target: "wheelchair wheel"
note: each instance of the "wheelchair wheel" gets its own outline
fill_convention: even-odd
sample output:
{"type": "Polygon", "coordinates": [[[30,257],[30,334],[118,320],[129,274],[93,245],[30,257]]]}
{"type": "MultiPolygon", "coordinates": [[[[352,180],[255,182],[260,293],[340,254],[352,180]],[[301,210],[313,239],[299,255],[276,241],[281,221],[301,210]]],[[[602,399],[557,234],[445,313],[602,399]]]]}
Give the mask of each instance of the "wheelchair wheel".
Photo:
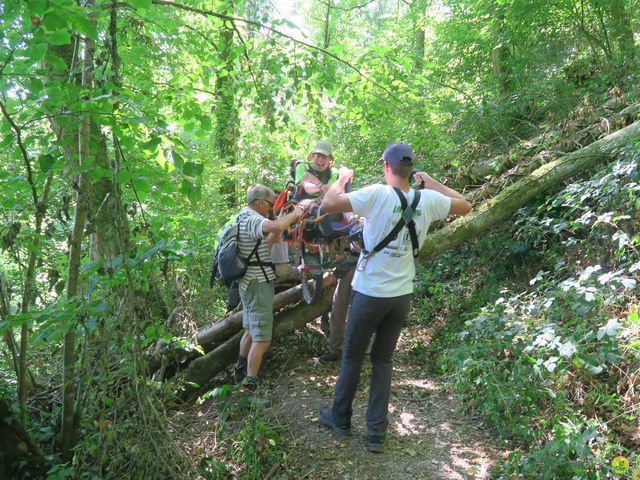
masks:
{"type": "Polygon", "coordinates": [[[323,287],[323,278],[322,274],[310,274],[303,272],[301,275],[301,285],[304,301],[310,305],[315,303],[322,297],[323,287]]]}
{"type": "Polygon", "coordinates": [[[308,304],[314,304],[321,298],[323,290],[323,271],[321,265],[321,260],[318,255],[310,253],[301,254],[300,261],[302,267],[300,275],[301,285],[304,300],[308,304]]]}

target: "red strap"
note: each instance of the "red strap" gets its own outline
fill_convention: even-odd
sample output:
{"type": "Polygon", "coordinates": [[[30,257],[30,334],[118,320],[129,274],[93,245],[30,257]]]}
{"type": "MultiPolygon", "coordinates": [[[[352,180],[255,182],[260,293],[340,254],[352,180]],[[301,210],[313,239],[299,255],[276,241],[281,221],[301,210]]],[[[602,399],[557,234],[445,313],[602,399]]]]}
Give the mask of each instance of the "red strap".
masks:
{"type": "Polygon", "coordinates": [[[279,212],[283,207],[287,201],[287,197],[288,189],[284,188],[280,193],[276,199],[276,200],[273,207],[275,213],[279,213],[279,212]]]}

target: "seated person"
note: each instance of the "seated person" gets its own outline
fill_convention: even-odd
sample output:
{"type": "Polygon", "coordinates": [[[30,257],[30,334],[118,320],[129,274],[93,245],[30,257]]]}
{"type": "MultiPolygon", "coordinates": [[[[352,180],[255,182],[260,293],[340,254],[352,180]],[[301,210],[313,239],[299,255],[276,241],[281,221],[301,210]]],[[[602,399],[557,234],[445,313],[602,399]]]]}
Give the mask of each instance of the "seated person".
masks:
{"type": "Polygon", "coordinates": [[[298,162],[295,168],[294,177],[294,183],[298,187],[294,199],[301,200],[308,198],[316,198],[324,194],[330,185],[336,181],[338,177],[338,170],[333,167],[334,159],[332,153],[333,150],[332,145],[327,141],[323,140],[316,143],[308,158],[308,162],[298,162]]]}

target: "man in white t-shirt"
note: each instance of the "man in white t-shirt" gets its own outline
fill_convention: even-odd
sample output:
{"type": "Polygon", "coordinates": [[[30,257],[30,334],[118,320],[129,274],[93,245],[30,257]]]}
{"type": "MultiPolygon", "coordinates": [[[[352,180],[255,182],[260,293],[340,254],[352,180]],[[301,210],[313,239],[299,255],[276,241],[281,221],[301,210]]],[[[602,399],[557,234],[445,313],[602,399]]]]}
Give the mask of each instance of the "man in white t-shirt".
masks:
{"type": "Polygon", "coordinates": [[[364,245],[352,283],[353,291],[339,376],[332,405],[322,404],[319,408],[319,420],[339,434],[350,434],[353,401],[359,380],[361,368],[370,339],[375,334],[371,351],[372,372],[366,421],[368,434],[367,449],[373,452],[381,452],[386,435],[392,366],[392,357],[401,329],[409,312],[415,273],[413,249],[409,228],[405,225],[386,246],[375,253],[371,253],[398,223],[403,213],[400,200],[393,187],[397,187],[405,197],[408,205],[412,204],[417,191],[411,189],[409,183],[412,173],[416,182],[423,186],[413,216],[419,246],[423,242],[431,222],[443,219],[450,215],[465,215],[471,210],[471,204],[459,193],[434,180],[426,172],[413,173],[413,155],[409,146],[401,142],[388,144],[381,158],[386,185],[377,184],[349,193],[344,193],[344,186],[352,177],[353,171],[344,168],[339,178],[326,193],[322,202],[324,212],[352,212],[365,219],[363,230],[364,245]]]}

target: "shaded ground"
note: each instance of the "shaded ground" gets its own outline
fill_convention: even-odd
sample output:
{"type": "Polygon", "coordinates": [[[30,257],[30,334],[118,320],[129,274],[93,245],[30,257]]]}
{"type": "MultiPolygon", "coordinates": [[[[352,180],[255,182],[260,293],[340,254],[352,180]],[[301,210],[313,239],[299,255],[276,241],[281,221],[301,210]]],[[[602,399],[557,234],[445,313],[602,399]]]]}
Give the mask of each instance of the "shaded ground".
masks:
{"type": "MultiPolygon", "coordinates": [[[[317,420],[317,405],[331,400],[339,367],[338,363],[326,365],[318,362],[317,357],[324,347],[324,340],[316,325],[312,324],[305,330],[278,342],[274,347],[274,356],[265,362],[263,392],[273,405],[263,411],[266,421],[279,432],[283,441],[286,457],[270,474],[270,478],[301,479],[484,479],[489,477],[490,468],[504,452],[500,450],[491,432],[479,419],[460,413],[454,396],[444,390],[438,379],[428,377],[420,366],[407,352],[418,333],[410,327],[401,338],[395,358],[391,400],[389,433],[384,454],[373,454],[366,451],[364,416],[368,395],[369,365],[366,361],[354,407],[352,437],[337,437],[317,420]]],[[[201,424],[199,447],[193,453],[206,455],[219,442],[225,443],[212,418],[218,415],[215,403],[206,402],[201,408],[200,417],[207,426],[201,424]]],[[[232,410],[225,428],[229,431],[242,420],[243,414],[232,410]]]]}

